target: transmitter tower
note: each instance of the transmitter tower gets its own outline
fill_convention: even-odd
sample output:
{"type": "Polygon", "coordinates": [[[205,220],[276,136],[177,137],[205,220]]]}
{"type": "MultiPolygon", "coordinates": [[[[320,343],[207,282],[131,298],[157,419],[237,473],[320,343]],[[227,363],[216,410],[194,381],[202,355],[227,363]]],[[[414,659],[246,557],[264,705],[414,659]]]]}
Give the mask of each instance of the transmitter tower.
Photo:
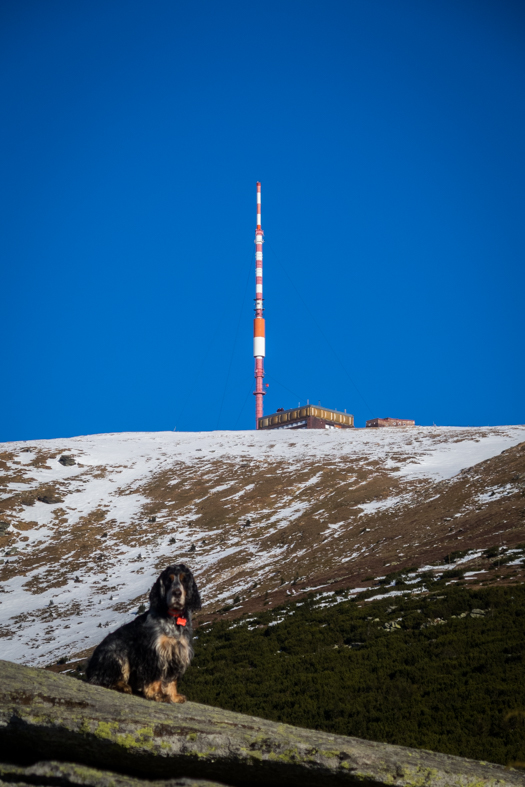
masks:
{"type": "Polygon", "coordinates": [[[263,398],[266,393],[263,389],[265,344],[265,325],[263,301],[263,232],[261,226],[261,183],[257,181],[257,213],[255,237],[256,252],[255,256],[256,290],[253,347],[253,353],[255,360],[255,374],[256,388],[254,392],[256,407],[256,429],[259,429],[259,420],[263,415],[263,398]]]}

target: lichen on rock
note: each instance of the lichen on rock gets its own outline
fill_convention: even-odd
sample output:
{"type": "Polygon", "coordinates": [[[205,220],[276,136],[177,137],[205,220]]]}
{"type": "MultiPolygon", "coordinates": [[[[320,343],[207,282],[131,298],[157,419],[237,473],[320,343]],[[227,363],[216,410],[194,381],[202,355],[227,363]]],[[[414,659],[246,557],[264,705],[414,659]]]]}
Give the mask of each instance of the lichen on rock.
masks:
{"type": "Polygon", "coordinates": [[[522,773],[497,766],[445,755],[303,729],[189,702],[182,705],[166,705],[92,686],[66,676],[0,661],[0,762],[14,764],[0,766],[0,782],[13,784],[92,785],[96,787],[133,787],[162,780],[165,785],[218,783],[237,787],[273,784],[285,787],[333,787],[356,785],[375,787],[516,787],[525,783],[522,773]]]}

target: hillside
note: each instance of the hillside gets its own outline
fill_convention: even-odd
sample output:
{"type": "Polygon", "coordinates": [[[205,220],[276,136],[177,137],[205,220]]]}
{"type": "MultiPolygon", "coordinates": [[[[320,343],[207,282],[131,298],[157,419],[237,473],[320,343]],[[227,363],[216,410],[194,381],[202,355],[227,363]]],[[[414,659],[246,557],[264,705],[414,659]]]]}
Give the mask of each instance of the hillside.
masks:
{"type": "Polygon", "coordinates": [[[476,428],[418,428],[402,430],[378,430],[115,434],[3,444],[1,454],[0,547],[4,562],[0,569],[0,631],[3,658],[40,666],[89,650],[108,630],[126,621],[144,599],[156,575],[168,562],[185,561],[195,571],[205,604],[200,622],[214,618],[220,611],[229,618],[277,604],[291,597],[347,589],[351,594],[378,585],[376,579],[409,566],[418,568],[411,580],[414,592],[424,587],[424,573],[464,568],[466,580],[479,585],[523,581],[522,556],[511,549],[525,540],[525,426],[476,428]]]}
{"type": "MultiPolygon", "coordinates": [[[[306,598],[233,621],[221,620],[198,629],[195,659],[180,688],[192,701],[307,728],[525,768],[525,585],[496,584],[478,589],[454,580],[425,578],[425,593],[414,593],[414,571],[382,586],[381,591],[350,595],[346,590],[331,594],[309,594],[306,598]]],[[[525,543],[518,556],[525,562],[525,543]]]]}

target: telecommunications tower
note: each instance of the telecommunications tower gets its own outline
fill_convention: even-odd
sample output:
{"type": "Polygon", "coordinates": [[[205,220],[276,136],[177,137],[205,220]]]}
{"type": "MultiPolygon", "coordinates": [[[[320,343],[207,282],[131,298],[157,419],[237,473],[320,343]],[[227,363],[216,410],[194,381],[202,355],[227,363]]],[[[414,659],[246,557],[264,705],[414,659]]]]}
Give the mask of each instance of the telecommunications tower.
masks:
{"type": "Polygon", "coordinates": [[[265,321],[263,315],[263,293],[262,276],[263,254],[262,250],[263,242],[263,232],[261,228],[261,183],[257,181],[257,220],[255,236],[256,252],[255,258],[256,270],[256,287],[254,332],[253,353],[255,360],[255,372],[256,388],[254,392],[256,404],[256,429],[259,428],[259,420],[263,415],[263,397],[265,393],[263,388],[265,346],[265,321]]]}

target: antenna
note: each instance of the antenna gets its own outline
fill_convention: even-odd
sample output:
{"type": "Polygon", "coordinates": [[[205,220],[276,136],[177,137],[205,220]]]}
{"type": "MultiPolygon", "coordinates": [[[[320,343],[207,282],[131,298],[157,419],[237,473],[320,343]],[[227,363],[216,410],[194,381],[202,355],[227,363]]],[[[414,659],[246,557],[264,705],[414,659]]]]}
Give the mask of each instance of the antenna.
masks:
{"type": "Polygon", "coordinates": [[[255,236],[256,252],[255,256],[256,270],[256,290],[255,307],[253,353],[255,360],[255,371],[256,389],[254,393],[256,404],[256,429],[259,429],[259,420],[263,415],[263,397],[266,393],[263,389],[265,346],[265,321],[263,317],[263,291],[262,278],[263,254],[262,250],[263,240],[263,232],[261,228],[261,183],[257,181],[257,220],[255,236]]]}

